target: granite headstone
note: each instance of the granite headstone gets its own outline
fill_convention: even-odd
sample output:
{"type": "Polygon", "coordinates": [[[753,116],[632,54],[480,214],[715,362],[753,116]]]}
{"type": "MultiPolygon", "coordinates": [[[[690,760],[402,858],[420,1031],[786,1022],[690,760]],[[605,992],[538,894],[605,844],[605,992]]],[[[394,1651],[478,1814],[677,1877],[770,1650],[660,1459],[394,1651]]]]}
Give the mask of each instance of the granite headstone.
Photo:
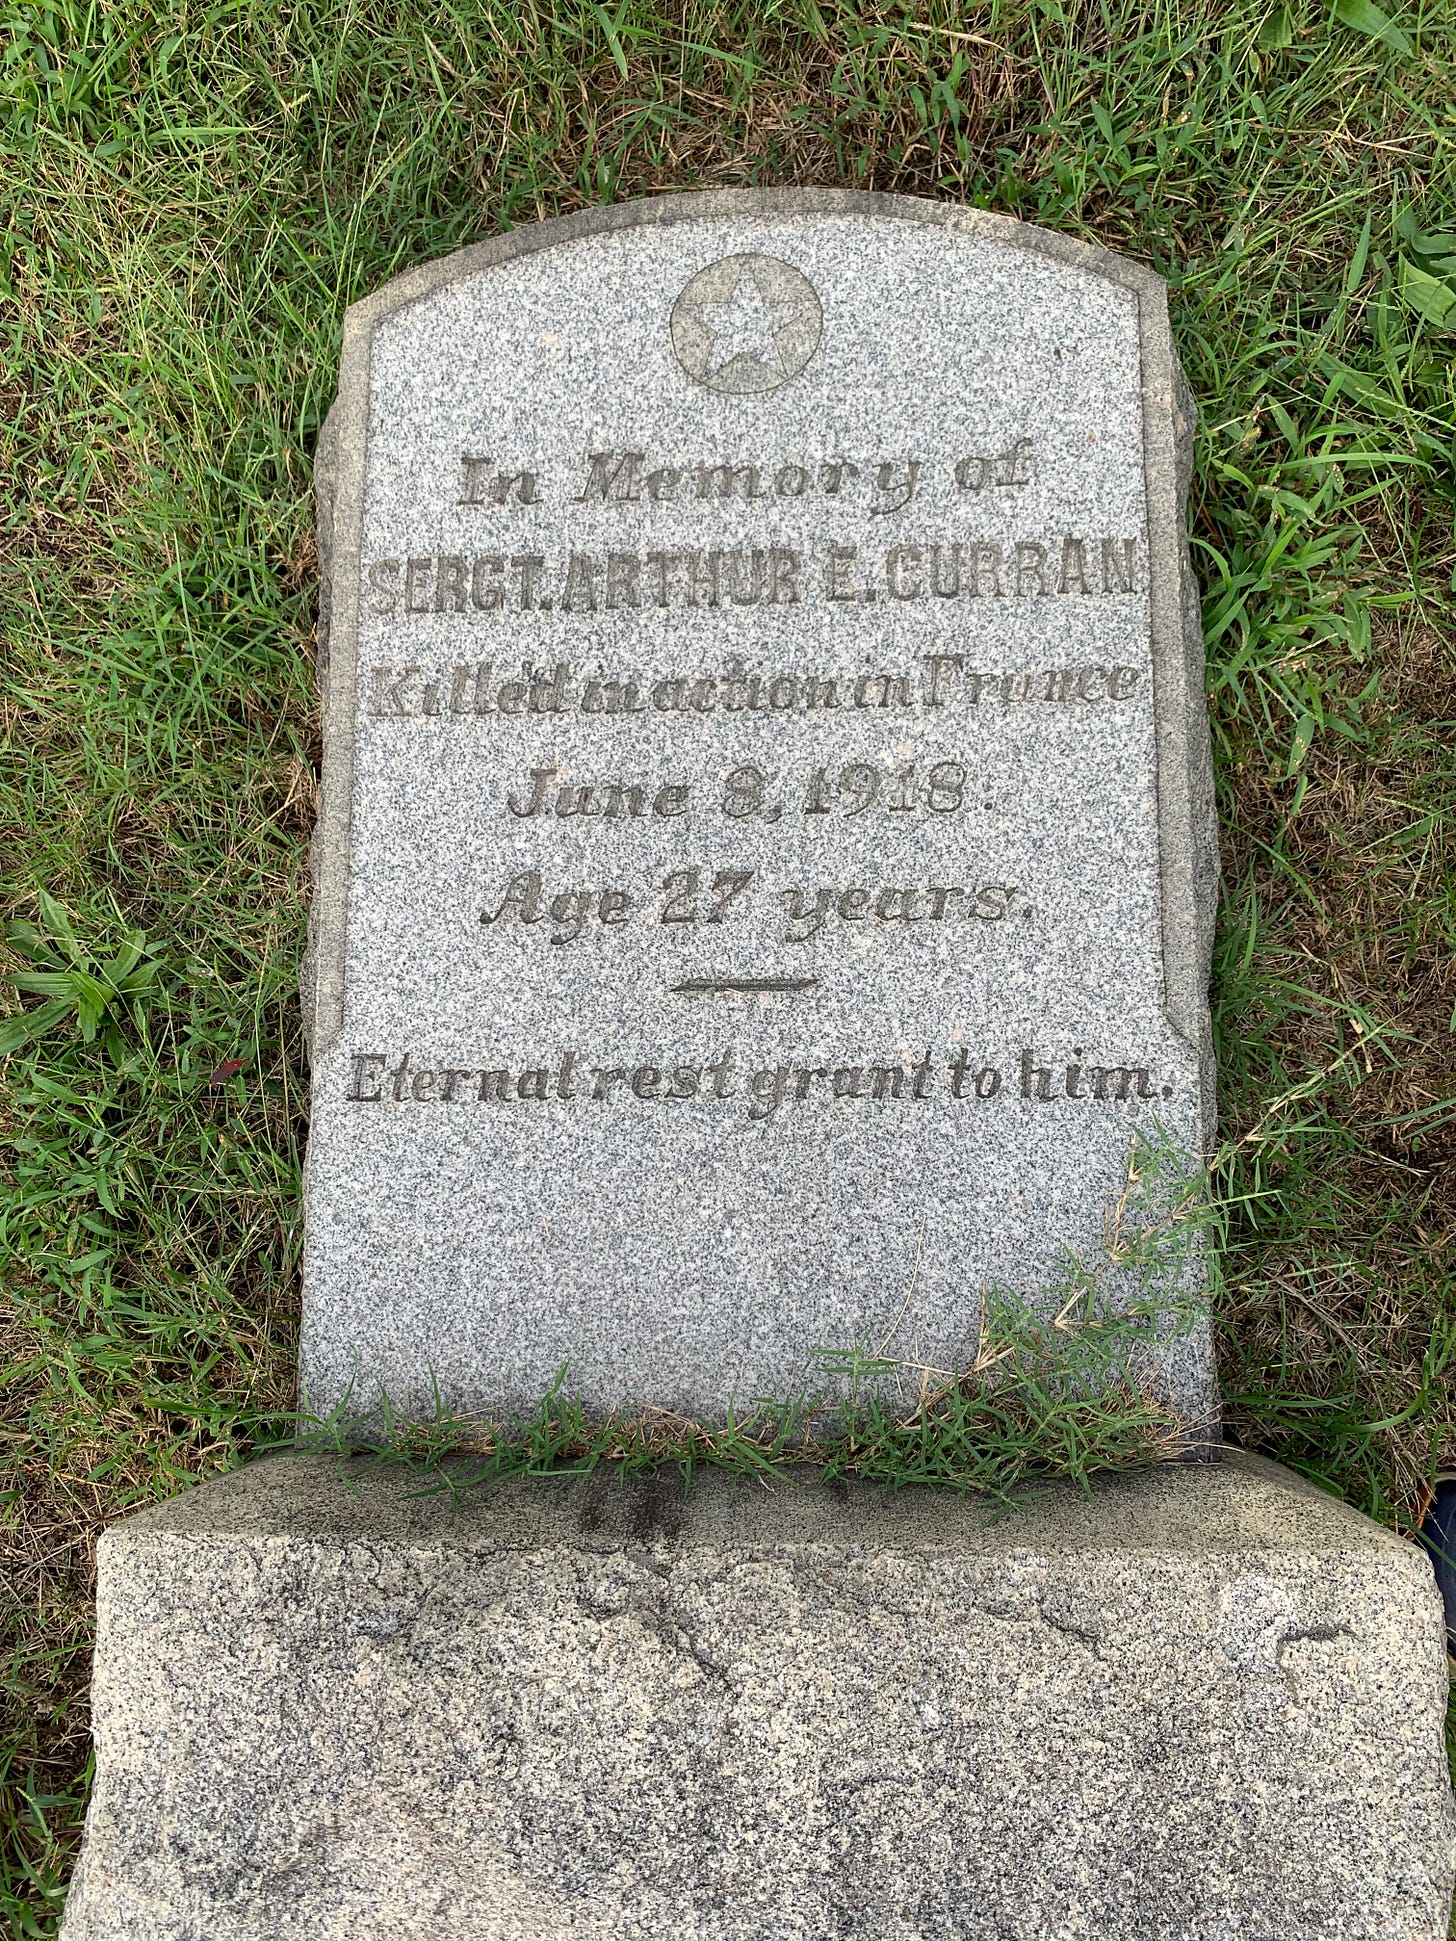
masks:
{"type": "MultiPolygon", "coordinates": [[[[1106,252],[979,212],[901,198],[814,191],[680,196],[533,226],[401,277],[348,313],[339,398],[320,451],[320,525],[326,582],[325,757],[307,992],[313,1071],[302,1378],[313,1409],[504,1412],[531,1406],[558,1376],[595,1411],[650,1404],[704,1416],[813,1384],[816,1350],[869,1346],[913,1367],[958,1368],[973,1354],[984,1289],[1045,1290],[1068,1250],[1094,1261],[1137,1133],[1198,1160],[1211,1120],[1206,985],[1216,864],[1197,612],[1182,530],[1192,421],[1156,276],[1106,252]]],[[[1194,1326],[1163,1354],[1160,1384],[1192,1427],[1216,1416],[1206,1330],[1194,1326]]]]}

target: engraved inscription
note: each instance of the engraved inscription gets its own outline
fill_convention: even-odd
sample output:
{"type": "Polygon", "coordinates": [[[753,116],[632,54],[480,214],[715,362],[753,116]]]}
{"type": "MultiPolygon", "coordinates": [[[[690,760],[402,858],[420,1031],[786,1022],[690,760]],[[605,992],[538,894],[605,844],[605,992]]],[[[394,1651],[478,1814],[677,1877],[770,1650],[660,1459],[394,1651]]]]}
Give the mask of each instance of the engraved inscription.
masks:
{"type": "MultiPolygon", "coordinates": [[[[788,785],[800,812],[806,817],[839,815],[848,820],[869,813],[955,815],[969,806],[966,796],[967,768],[961,760],[945,759],[919,769],[912,763],[886,770],[864,761],[813,769],[804,783],[788,785]]],[[[636,822],[689,815],[693,800],[692,786],[687,782],[621,781],[566,782],[556,766],[533,768],[525,785],[504,795],[505,809],[516,819],[546,818],[636,822]]],[[[771,797],[772,776],[754,762],[735,766],[724,776],[718,808],[733,822],[759,817],[774,823],[784,814],[784,803],[771,797]]]]}
{"type": "MultiPolygon", "coordinates": [[[[612,505],[741,501],[790,501],[820,497],[865,503],[871,513],[884,514],[900,510],[914,498],[925,466],[919,458],[867,462],[841,458],[768,463],[704,462],[678,457],[672,463],[650,465],[646,451],[614,451],[588,453],[586,475],[574,503],[612,505]]],[[[966,489],[980,489],[993,478],[1009,486],[1030,482],[1032,441],[1023,439],[997,458],[965,459],[956,464],[956,481],[966,489]],[[972,488],[972,476],[983,483],[972,488]]]]}
{"type": "Polygon", "coordinates": [[[939,463],[923,455],[869,456],[861,452],[748,458],[737,452],[731,458],[626,447],[587,451],[577,476],[548,478],[536,460],[530,467],[467,451],[460,452],[461,490],[455,504],[485,508],[541,504],[549,497],[589,506],[708,506],[763,503],[781,506],[799,501],[831,500],[840,506],[860,505],[876,516],[900,512],[924,493],[957,505],[1003,503],[1038,476],[1035,442],[1023,434],[979,452],[966,452],[939,463]]]}
{"type": "Polygon", "coordinates": [[[722,924],[734,910],[762,901],[770,915],[769,940],[800,945],[839,924],[893,925],[1002,923],[1011,918],[1032,920],[1035,910],[1018,884],[995,882],[961,884],[813,886],[764,882],[761,873],[747,868],[709,868],[694,864],[672,870],[653,889],[585,886],[550,887],[539,869],[519,870],[478,917],[489,930],[514,923],[536,928],[550,945],[563,946],[643,917],[665,924],[722,924]]]}
{"type": "Polygon", "coordinates": [[[510,675],[488,660],[442,666],[421,662],[375,666],[370,670],[366,712],[378,719],[407,719],[470,716],[575,715],[621,717],[668,715],[687,717],[726,714],[820,716],[863,711],[913,713],[957,706],[990,711],[1057,706],[1097,708],[1143,695],[1144,679],[1136,666],[1091,664],[1009,671],[972,667],[963,653],[923,654],[911,667],[869,669],[854,675],[756,666],[731,656],[719,670],[667,674],[654,679],[637,670],[585,668],[564,660],[543,668],[525,661],[510,675]]]}
{"type": "Polygon", "coordinates": [[[462,471],[460,505],[506,504],[513,495],[521,505],[538,503],[537,473],[524,469],[514,472],[499,471],[489,456],[462,453],[460,462],[462,471]]]}
{"type": "Polygon", "coordinates": [[[581,614],[871,604],[882,599],[900,604],[1117,598],[1140,591],[1139,542],[1132,538],[1062,534],[1015,540],[929,538],[876,551],[833,540],[812,551],[790,546],[594,552],[427,555],[376,558],[365,565],[366,611],[376,617],[448,616],[473,622],[490,615],[529,613],[581,614]]]}
{"type": "Polygon", "coordinates": [[[649,784],[619,781],[557,785],[559,771],[554,767],[532,769],[528,788],[506,796],[506,808],[512,816],[522,819],[538,816],[601,818],[608,821],[648,817],[671,818],[688,813],[691,791],[688,783],[649,784]]]}
{"type": "Polygon", "coordinates": [[[417,1063],[411,1053],[358,1052],[351,1054],[344,1096],[348,1103],[410,1105],[626,1104],[713,1105],[729,1101],[751,1121],[769,1120],[784,1106],[809,1105],[832,1109],[836,1104],[947,1101],[960,1104],[1041,1105],[1072,1101],[1091,1106],[1172,1097],[1174,1088],[1143,1065],[1088,1065],[1079,1046],[1070,1062],[1042,1062],[1039,1052],[1028,1046],[998,1064],[962,1045],[947,1059],[929,1048],[913,1062],[903,1054],[867,1056],[835,1066],[783,1063],[752,1069],[741,1063],[731,1046],[709,1062],[673,1063],[666,1053],[636,1064],[596,1065],[572,1049],[533,1065],[441,1067],[417,1063]]]}
{"type": "MultiPolygon", "coordinates": [[[[1087,737],[1095,766],[1125,761],[1124,722],[1153,703],[1146,667],[1051,645],[1088,640],[1074,612],[1095,602],[1113,625],[1137,627],[1149,567],[1140,535],[1049,527],[1028,510],[1047,471],[1037,439],[1014,425],[946,452],[930,432],[890,450],[733,445],[708,451],[663,440],[603,440],[577,458],[462,447],[453,499],[473,535],[458,552],[384,552],[363,564],[364,611],[397,646],[366,668],[361,705],[375,723],[493,724],[518,752],[482,782],[491,813],[529,830],[534,847],[470,890],[476,950],[484,961],[542,950],[542,962],[634,963],[649,936],[674,968],[698,937],[739,961],[663,972],[658,990],[674,1000],[786,1002],[839,988],[874,943],[910,967],[943,938],[952,957],[1005,965],[1014,985],[1053,927],[1080,918],[1064,880],[1005,851],[1006,787],[981,771],[1008,728],[1035,746],[1043,720],[1102,721],[1087,737]],[[806,608],[831,614],[834,640],[809,667],[780,648],[724,652],[724,620],[770,629],[806,608]],[[801,721],[815,730],[810,749],[785,762],[760,733],[734,749],[708,724],[724,715],[744,724],[801,721]],[[1043,664],[1027,666],[996,641],[1002,616],[1008,640],[1024,641],[1027,621],[1047,627],[1043,664]],[[520,615],[557,646],[517,660],[506,643],[520,615]],[[660,760],[635,766],[617,736],[637,722],[660,760]],[[696,655],[678,615],[699,615],[722,657],[696,655]],[[769,829],[794,839],[798,860],[778,865],[758,847],[769,829]],[[627,619],[620,660],[598,643],[604,615],[627,619]],[[598,728],[611,758],[584,761],[576,723],[598,728]],[[663,837],[690,826],[696,855],[663,857],[663,837]],[[441,651],[442,639],[480,630],[483,650],[441,651]],[[672,544],[653,543],[653,529],[670,519],[672,544]],[[713,854],[724,839],[755,855],[713,854]]],[[[351,1101],[454,1104],[584,1098],[672,1102],[742,1097],[753,1121],[814,1099],[1129,1103],[1171,1095],[1146,1065],[1046,1060],[1029,1047],[1000,1058],[795,1065],[739,1074],[732,1051],[710,1064],[576,1065],[423,1070],[372,1052],[355,1058],[351,1101]]],[[[822,345],[824,310],[809,279],[780,259],[748,253],[709,263],[683,285],[670,316],[673,353],[689,380],[731,398],[775,391],[806,369],[822,345]]]]}

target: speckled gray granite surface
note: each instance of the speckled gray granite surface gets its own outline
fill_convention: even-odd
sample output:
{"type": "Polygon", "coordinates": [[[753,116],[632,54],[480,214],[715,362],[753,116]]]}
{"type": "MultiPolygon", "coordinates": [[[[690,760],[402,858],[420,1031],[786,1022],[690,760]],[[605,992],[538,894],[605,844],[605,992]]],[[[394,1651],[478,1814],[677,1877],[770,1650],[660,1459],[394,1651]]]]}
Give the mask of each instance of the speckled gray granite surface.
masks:
{"type": "MultiPolygon", "coordinates": [[[[898,198],[815,191],[680,196],[538,225],[408,274],[353,309],[318,480],[326,588],[325,769],[306,998],[313,1046],[302,1377],[313,1408],[507,1411],[533,1404],[558,1375],[595,1410],[648,1403],[708,1415],[812,1381],[815,1350],[872,1346],[916,1369],[960,1366],[973,1351],[983,1288],[1046,1289],[1068,1248],[1095,1263],[1135,1130],[1197,1156],[1212,1125],[1206,987],[1216,865],[1197,603],[1182,532],[1192,424],[1158,279],[1132,262],[980,212],[898,198]]],[[[1192,1426],[1217,1415],[1206,1330],[1169,1346],[1160,1379],[1192,1426]]]]}
{"type": "Polygon", "coordinates": [[[102,1540],[95,1706],[99,1772],[63,1941],[765,1941],[1444,1941],[1453,1856],[1453,1809],[1441,1745],[1446,1676],[1440,1612],[1426,1556],[1272,1465],[1237,1456],[1211,1468],[1168,1468],[1047,1495],[1002,1519],[951,1492],[790,1489],[709,1476],[696,1483],[515,1484],[449,1509],[387,1474],[341,1479],[327,1458],[274,1458],[115,1526],[102,1540]]]}

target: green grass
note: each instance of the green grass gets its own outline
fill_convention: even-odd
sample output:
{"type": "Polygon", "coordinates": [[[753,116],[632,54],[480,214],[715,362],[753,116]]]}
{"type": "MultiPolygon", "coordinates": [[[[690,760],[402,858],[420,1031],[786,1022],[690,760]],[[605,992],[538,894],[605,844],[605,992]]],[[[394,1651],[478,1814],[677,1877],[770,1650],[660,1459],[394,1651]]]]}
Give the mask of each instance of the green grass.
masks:
{"type": "Polygon", "coordinates": [[[401,1422],[387,1406],[351,1422],[347,1404],[328,1420],[296,1419],[286,1444],[347,1457],[371,1448],[378,1462],[409,1464],[426,1488],[473,1488],[511,1475],[584,1474],[609,1461],[623,1474],[677,1470],[687,1488],[696,1469],[731,1468],[765,1482],[812,1466],[827,1481],[851,1476],[894,1489],[922,1483],[975,1492],[1000,1506],[1055,1476],[1087,1486],[1095,1473],[1195,1457],[1208,1444],[1142,1376],[1158,1352],[1208,1317],[1204,1270],[1213,1265],[1226,1214],[1202,1172],[1171,1144],[1137,1138],[1130,1144],[1122,1186],[1106,1210],[1104,1249],[1092,1261],[1067,1253],[1055,1278],[1029,1296],[1000,1285],[984,1290],[975,1357],[956,1372],[889,1355],[894,1328],[878,1346],[821,1351],[809,1378],[789,1398],[764,1398],[711,1427],[664,1409],[592,1419],[570,1392],[567,1367],[529,1420],[502,1424],[438,1413],[433,1421],[401,1422]]]}
{"type": "Polygon", "coordinates": [[[1450,5],[1410,5],[1389,26],[1373,5],[914,0],[849,9],[825,0],[605,0],[442,0],[4,5],[0,179],[6,249],[0,274],[0,604],[7,642],[0,846],[11,912],[61,945],[46,967],[76,1001],[6,1065],[0,1562],[6,1719],[0,1729],[0,1905],[16,1935],[52,1933],[83,1791],[91,1549],[107,1517],[233,1461],[290,1410],[305,1090],[295,994],[316,752],[310,452],[333,389],[342,310],[396,271],[508,226],[603,199],[705,184],[834,182],[965,199],[1128,250],[1170,279],[1174,327],[1202,413],[1193,529],[1206,609],[1226,878],[1216,986],[1227,1234],[1221,1328],[1232,1427],[1388,1522],[1409,1527],[1439,1456],[1456,1457],[1456,1185],[1453,510],[1456,146],[1450,5]],[[71,926],[58,940],[44,890],[71,926]]]}

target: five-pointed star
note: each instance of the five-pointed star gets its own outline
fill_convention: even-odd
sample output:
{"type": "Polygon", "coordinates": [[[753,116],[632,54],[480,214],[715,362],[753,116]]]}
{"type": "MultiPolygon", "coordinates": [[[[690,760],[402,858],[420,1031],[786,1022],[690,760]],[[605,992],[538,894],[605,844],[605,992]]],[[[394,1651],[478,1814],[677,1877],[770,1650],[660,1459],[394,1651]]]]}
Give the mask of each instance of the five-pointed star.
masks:
{"type": "Polygon", "coordinates": [[[755,280],[746,272],[739,279],[729,304],[702,305],[698,314],[715,339],[704,374],[712,377],[741,355],[782,374],[785,368],[776,343],[776,334],[800,313],[797,305],[782,306],[766,303],[755,280]]]}

